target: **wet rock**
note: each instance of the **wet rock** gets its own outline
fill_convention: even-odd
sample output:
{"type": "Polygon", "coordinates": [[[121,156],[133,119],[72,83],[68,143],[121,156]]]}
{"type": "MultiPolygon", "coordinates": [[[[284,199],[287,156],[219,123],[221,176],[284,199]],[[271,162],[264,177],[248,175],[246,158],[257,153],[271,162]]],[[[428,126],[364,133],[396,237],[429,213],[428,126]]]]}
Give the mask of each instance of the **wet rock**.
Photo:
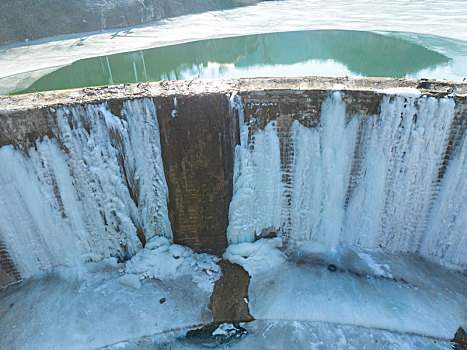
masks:
{"type": "Polygon", "coordinates": [[[242,327],[239,323],[223,323],[221,324],[211,324],[195,330],[191,330],[186,333],[186,339],[193,343],[199,344],[209,348],[214,348],[222,344],[229,343],[233,341],[238,341],[244,338],[248,333],[246,329],[242,327]]]}
{"type": "Polygon", "coordinates": [[[278,236],[277,232],[271,229],[264,229],[260,234],[256,234],[255,232],[255,241],[259,240],[260,239],[265,239],[274,238],[278,236]]]}
{"type": "Polygon", "coordinates": [[[459,350],[467,350],[467,334],[464,330],[463,328],[459,327],[454,337],[454,338],[450,341],[454,343],[453,346],[454,349],[459,350]]]}

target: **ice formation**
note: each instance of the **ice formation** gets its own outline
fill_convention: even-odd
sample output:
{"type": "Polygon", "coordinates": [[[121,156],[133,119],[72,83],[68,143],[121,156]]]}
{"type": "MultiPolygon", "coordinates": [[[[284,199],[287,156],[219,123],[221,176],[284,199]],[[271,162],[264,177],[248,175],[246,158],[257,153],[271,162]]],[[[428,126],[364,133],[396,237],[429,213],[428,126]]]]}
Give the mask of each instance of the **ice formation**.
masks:
{"type": "Polygon", "coordinates": [[[231,108],[238,111],[240,127],[240,141],[235,150],[234,181],[234,195],[230,206],[228,234],[229,243],[252,242],[265,231],[276,231],[296,240],[310,240],[331,250],[343,243],[370,248],[382,247],[392,252],[415,252],[434,259],[446,265],[457,267],[466,267],[467,242],[466,137],[453,139],[455,102],[450,98],[417,97],[419,92],[400,90],[383,92],[379,115],[347,115],[343,92],[334,91],[322,104],[319,126],[307,128],[295,120],[288,131],[279,130],[275,120],[269,122],[263,130],[253,130],[244,117],[242,101],[239,95],[232,96],[231,108]],[[281,160],[285,146],[292,150],[286,164],[281,160]],[[451,154],[445,154],[449,142],[460,143],[451,154]]]}
{"type": "MultiPolygon", "coordinates": [[[[214,283],[220,276],[220,267],[216,264],[221,258],[204,253],[200,254],[194,253],[193,250],[187,247],[171,243],[166,237],[156,236],[151,239],[142,250],[137,253],[134,257],[126,263],[125,271],[128,275],[137,276],[141,279],[149,278],[154,279],[170,280],[178,278],[182,276],[190,276],[193,282],[197,284],[200,289],[208,292],[212,292],[214,283]]],[[[131,277],[125,277],[126,280],[131,277]]]]}
{"type": "Polygon", "coordinates": [[[434,337],[442,339],[450,339],[460,325],[466,324],[466,297],[463,292],[466,283],[460,274],[450,271],[434,263],[418,264],[421,260],[413,255],[389,254],[377,249],[366,249],[358,247],[340,246],[334,251],[314,252],[308,241],[296,242],[275,238],[273,239],[261,239],[252,243],[231,244],[227,249],[224,258],[243,266],[251,276],[249,288],[249,311],[256,320],[280,321],[317,321],[326,323],[352,325],[403,333],[434,337]],[[335,264],[337,269],[332,271],[327,268],[329,263],[335,264]]]}
{"type": "Polygon", "coordinates": [[[78,265],[85,261],[96,260],[111,256],[132,256],[141,249],[143,242],[156,235],[172,237],[167,211],[168,190],[164,175],[161,155],[159,131],[155,107],[151,99],[125,101],[120,117],[113,115],[106,104],[59,108],[56,112],[55,138],[38,141],[35,146],[27,151],[28,155],[10,146],[0,147],[0,193],[0,238],[24,279],[55,265],[78,265]]]}

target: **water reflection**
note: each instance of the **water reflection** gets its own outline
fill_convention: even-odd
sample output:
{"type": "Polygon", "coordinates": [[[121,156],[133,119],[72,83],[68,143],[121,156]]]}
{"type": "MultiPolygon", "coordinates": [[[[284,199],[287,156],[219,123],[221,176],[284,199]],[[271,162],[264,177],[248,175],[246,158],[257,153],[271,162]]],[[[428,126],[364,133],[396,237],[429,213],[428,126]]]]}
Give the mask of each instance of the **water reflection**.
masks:
{"type": "Polygon", "coordinates": [[[450,59],[439,53],[401,39],[368,32],[332,30],[319,30],[264,34],[207,40],[81,60],[43,76],[22,92],[28,92],[134,82],[167,80],[190,79],[198,76],[202,78],[222,78],[264,76],[294,76],[309,75],[334,76],[353,75],[402,78],[408,75],[413,75],[424,69],[445,65],[450,59]]]}

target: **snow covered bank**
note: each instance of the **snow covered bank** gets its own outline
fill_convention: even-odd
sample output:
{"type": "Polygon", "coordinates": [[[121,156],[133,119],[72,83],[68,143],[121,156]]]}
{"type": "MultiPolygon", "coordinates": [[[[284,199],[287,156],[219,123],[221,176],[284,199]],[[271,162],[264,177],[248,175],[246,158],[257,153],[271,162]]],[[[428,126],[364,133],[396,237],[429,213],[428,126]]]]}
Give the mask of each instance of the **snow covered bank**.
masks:
{"type": "Polygon", "coordinates": [[[3,29],[0,35],[0,45],[4,45],[73,33],[80,33],[102,31],[106,29],[130,27],[160,20],[166,18],[181,16],[188,14],[257,4],[260,0],[178,0],[175,4],[170,0],[119,0],[115,1],[101,0],[69,0],[65,2],[58,0],[42,0],[38,1],[24,0],[20,5],[12,1],[7,1],[0,4],[0,22],[3,29]]]}
{"type": "Polygon", "coordinates": [[[146,244],[145,248],[136,254],[132,259],[127,262],[125,271],[129,274],[136,274],[142,278],[146,278],[166,280],[176,279],[182,276],[190,276],[201,290],[211,293],[213,288],[214,283],[220,276],[220,268],[216,263],[220,261],[220,258],[205,253],[199,254],[194,253],[190,248],[175,244],[171,244],[167,238],[163,237],[154,237],[146,244]]]}

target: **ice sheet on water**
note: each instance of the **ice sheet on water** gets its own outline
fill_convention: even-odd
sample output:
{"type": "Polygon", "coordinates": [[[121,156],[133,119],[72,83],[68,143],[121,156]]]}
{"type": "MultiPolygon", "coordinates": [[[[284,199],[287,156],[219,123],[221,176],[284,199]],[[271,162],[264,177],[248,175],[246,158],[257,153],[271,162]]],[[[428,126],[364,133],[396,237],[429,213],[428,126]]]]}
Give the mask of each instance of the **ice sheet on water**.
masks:
{"type": "MultiPolygon", "coordinates": [[[[350,326],[316,322],[296,321],[257,320],[249,323],[241,324],[248,332],[247,336],[240,341],[217,347],[219,349],[286,349],[291,348],[299,350],[332,350],[336,349],[357,350],[378,350],[382,349],[393,350],[406,350],[421,349],[444,350],[452,349],[449,341],[397,333],[381,330],[350,326]]],[[[160,348],[174,350],[190,348],[191,349],[206,349],[206,346],[189,343],[183,339],[186,330],[183,330],[116,344],[105,348],[109,350],[123,349],[128,350],[149,350],[160,348]]]]}
{"type": "Polygon", "coordinates": [[[140,289],[141,287],[141,283],[140,278],[138,275],[130,274],[125,274],[119,278],[119,282],[124,285],[131,287],[135,289],[140,289]]]}

